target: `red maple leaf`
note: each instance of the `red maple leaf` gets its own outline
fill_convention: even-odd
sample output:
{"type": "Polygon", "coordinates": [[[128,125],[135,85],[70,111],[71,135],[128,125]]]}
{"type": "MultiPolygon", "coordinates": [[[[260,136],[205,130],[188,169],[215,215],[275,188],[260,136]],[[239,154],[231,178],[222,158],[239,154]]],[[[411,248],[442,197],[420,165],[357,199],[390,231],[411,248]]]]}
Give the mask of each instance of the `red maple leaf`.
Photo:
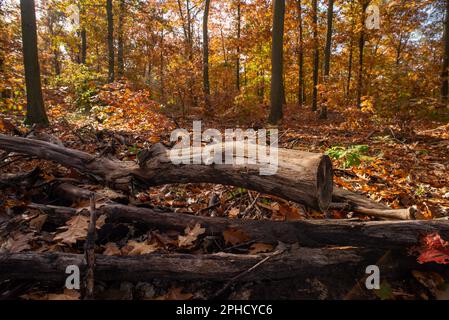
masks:
{"type": "Polygon", "coordinates": [[[425,263],[434,262],[440,264],[449,264],[449,242],[445,241],[441,237],[438,233],[434,233],[422,237],[420,242],[420,246],[413,248],[413,251],[419,254],[417,261],[421,264],[425,263]]]}

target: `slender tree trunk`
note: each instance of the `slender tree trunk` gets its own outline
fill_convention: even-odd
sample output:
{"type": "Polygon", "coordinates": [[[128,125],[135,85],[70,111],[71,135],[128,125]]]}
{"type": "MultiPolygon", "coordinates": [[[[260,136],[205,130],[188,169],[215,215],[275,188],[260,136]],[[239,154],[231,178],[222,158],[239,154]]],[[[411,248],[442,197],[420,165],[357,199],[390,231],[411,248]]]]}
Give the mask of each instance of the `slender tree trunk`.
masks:
{"type": "Polygon", "coordinates": [[[109,61],[109,65],[108,82],[113,82],[115,78],[114,63],[114,36],[113,15],[113,7],[112,0],[106,0],[107,2],[107,10],[108,32],[108,41],[109,61]]]}
{"type": "MultiPolygon", "coordinates": [[[[349,49],[348,70],[348,74],[346,88],[346,97],[349,97],[351,83],[353,64],[353,55],[354,39],[354,35],[355,21],[353,17],[351,23],[350,36],[349,49]]],[[[350,11],[350,15],[354,16],[353,15],[353,12],[354,0],[351,0],[350,11]]]]}
{"type": "Polygon", "coordinates": [[[203,19],[203,89],[205,98],[205,102],[206,112],[209,113],[211,112],[210,93],[209,66],[209,49],[208,28],[208,24],[210,4],[210,0],[206,0],[205,5],[203,19]]]}
{"type": "Polygon", "coordinates": [[[123,33],[123,29],[125,10],[125,0],[120,0],[119,16],[118,29],[118,61],[117,59],[118,67],[118,73],[119,77],[123,77],[124,73],[124,44],[123,33]]]}
{"type": "Polygon", "coordinates": [[[449,74],[449,0],[446,0],[446,15],[444,25],[444,52],[442,72],[442,78],[441,97],[442,103],[446,108],[448,104],[449,88],[449,78],[448,80],[449,74]]]}
{"type": "Polygon", "coordinates": [[[282,106],[283,100],[283,52],[284,14],[285,16],[285,0],[274,0],[273,6],[274,10],[273,17],[272,46],[272,65],[271,88],[271,110],[269,118],[269,122],[276,125],[283,116],[282,106]]]}
{"type": "Polygon", "coordinates": [[[33,124],[48,125],[49,122],[46,113],[42,93],[40,71],[37,47],[37,34],[35,8],[34,0],[20,0],[22,36],[23,53],[27,98],[27,113],[25,122],[28,124],[33,124]]]}
{"type": "Polygon", "coordinates": [[[161,99],[164,103],[165,99],[164,80],[164,29],[162,29],[161,34],[161,43],[160,62],[160,91],[161,99]]]}
{"type": "Polygon", "coordinates": [[[240,92],[240,58],[241,50],[240,46],[241,32],[241,0],[237,0],[237,48],[236,69],[236,87],[238,92],[240,92]]]}
{"type": "Polygon", "coordinates": [[[83,64],[86,64],[87,52],[87,42],[86,21],[86,17],[85,6],[82,2],[79,5],[80,16],[81,30],[80,34],[81,40],[81,61],[79,61],[83,64]]]}
{"type": "Polygon", "coordinates": [[[353,59],[353,39],[351,36],[349,47],[349,52],[348,71],[348,75],[346,89],[346,96],[348,97],[350,92],[350,88],[352,75],[353,59]]]}
{"type": "Polygon", "coordinates": [[[365,33],[365,23],[366,15],[365,13],[367,8],[369,4],[369,1],[364,0],[362,3],[362,9],[361,28],[359,42],[359,70],[357,86],[357,108],[361,110],[361,101],[363,89],[363,65],[364,59],[365,33]]]}
{"type": "MultiPolygon", "coordinates": [[[[326,90],[328,90],[329,82],[328,84],[330,72],[331,48],[332,46],[333,20],[333,12],[334,0],[329,0],[328,4],[327,17],[327,28],[326,45],[325,49],[324,68],[324,81],[326,90]]],[[[326,95],[326,100],[323,104],[321,109],[320,118],[323,119],[327,119],[328,99],[326,95]]]]}
{"type": "Polygon", "coordinates": [[[313,43],[314,47],[313,64],[313,88],[312,107],[312,111],[317,111],[318,88],[319,62],[319,54],[318,31],[318,21],[317,17],[318,11],[318,5],[317,0],[313,0],[313,6],[312,11],[313,19],[312,17],[313,29],[313,43]]]}
{"type": "Polygon", "coordinates": [[[297,0],[297,4],[299,23],[299,45],[298,52],[299,74],[298,97],[298,105],[301,106],[305,103],[305,97],[304,74],[304,48],[303,29],[302,6],[301,0],[297,0]]]}

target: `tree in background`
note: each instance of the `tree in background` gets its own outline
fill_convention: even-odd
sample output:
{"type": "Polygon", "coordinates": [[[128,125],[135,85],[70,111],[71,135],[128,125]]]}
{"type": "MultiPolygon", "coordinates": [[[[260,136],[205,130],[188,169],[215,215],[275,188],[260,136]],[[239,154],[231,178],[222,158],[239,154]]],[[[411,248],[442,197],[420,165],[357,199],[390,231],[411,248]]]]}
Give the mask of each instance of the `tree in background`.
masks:
{"type": "Polygon", "coordinates": [[[114,34],[113,13],[113,5],[112,0],[106,0],[107,2],[107,11],[108,33],[108,46],[109,58],[108,62],[109,66],[108,79],[109,82],[113,82],[115,78],[114,63],[114,34]]]}
{"type": "Polygon", "coordinates": [[[363,87],[363,72],[364,56],[365,40],[366,42],[365,35],[366,37],[365,28],[366,10],[371,0],[361,0],[361,11],[362,9],[361,16],[360,28],[359,45],[359,69],[357,85],[357,108],[361,110],[361,106],[362,100],[361,102],[363,87]]]}
{"type": "Polygon", "coordinates": [[[446,108],[448,104],[449,88],[449,32],[449,0],[446,0],[446,9],[444,25],[444,46],[443,59],[442,76],[441,97],[442,103],[446,108]]]}
{"type": "Polygon", "coordinates": [[[271,110],[269,118],[269,122],[272,124],[277,124],[280,119],[282,119],[283,114],[282,107],[284,95],[283,82],[283,46],[284,26],[285,4],[285,0],[274,0],[273,7],[274,12],[273,15],[272,40],[272,64],[271,87],[271,110]]]}
{"type": "MultiPolygon", "coordinates": [[[[326,44],[325,48],[324,67],[324,83],[327,90],[329,83],[330,66],[331,54],[332,44],[333,22],[333,14],[334,0],[329,0],[328,4],[327,15],[327,23],[326,44]]],[[[320,115],[320,118],[327,119],[327,110],[328,108],[327,103],[327,99],[323,102],[320,115]]]]}
{"type": "Polygon", "coordinates": [[[27,111],[25,123],[29,124],[33,124],[48,125],[49,122],[46,113],[42,93],[40,71],[37,47],[37,33],[35,9],[35,5],[34,0],[21,0],[20,3],[21,18],[22,34],[23,56],[27,97],[27,111]]]}
{"type": "Polygon", "coordinates": [[[124,22],[125,10],[125,0],[120,0],[119,9],[118,33],[118,56],[117,60],[118,68],[118,75],[119,77],[123,77],[124,73],[124,42],[123,35],[124,29],[123,31],[124,25],[123,27],[124,22]]]}
{"type": "Polygon", "coordinates": [[[312,111],[317,111],[318,96],[318,92],[319,60],[319,50],[318,27],[318,0],[312,0],[312,17],[313,39],[313,45],[314,49],[313,52],[313,82],[312,105],[312,111]]]}
{"type": "Polygon", "coordinates": [[[305,96],[304,73],[304,41],[303,28],[302,5],[301,0],[297,0],[298,20],[299,27],[298,30],[299,34],[298,45],[298,59],[299,69],[298,82],[298,105],[301,106],[305,103],[306,98],[305,96]]]}
{"type": "Polygon", "coordinates": [[[203,18],[203,89],[204,93],[206,113],[211,113],[210,92],[209,68],[209,47],[208,28],[208,24],[210,4],[210,0],[206,0],[205,3],[203,18]]]}

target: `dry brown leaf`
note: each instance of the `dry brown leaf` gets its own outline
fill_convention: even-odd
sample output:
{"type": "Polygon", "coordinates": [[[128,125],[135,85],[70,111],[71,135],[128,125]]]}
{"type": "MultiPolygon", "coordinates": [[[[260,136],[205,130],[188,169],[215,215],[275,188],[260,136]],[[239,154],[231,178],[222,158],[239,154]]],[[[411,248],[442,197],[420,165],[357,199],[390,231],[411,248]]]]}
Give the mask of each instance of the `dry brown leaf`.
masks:
{"type": "Polygon", "coordinates": [[[127,254],[127,255],[132,256],[149,254],[154,252],[158,250],[160,248],[155,244],[149,244],[148,245],[146,241],[140,243],[133,240],[130,240],[127,245],[127,246],[132,248],[127,254]]]}
{"type": "Polygon", "coordinates": [[[245,233],[241,230],[233,229],[228,229],[223,232],[223,236],[225,241],[227,244],[236,245],[250,240],[250,237],[245,233]]]}
{"type": "Polygon", "coordinates": [[[48,294],[47,299],[50,300],[60,300],[58,301],[67,300],[80,300],[80,294],[78,291],[74,290],[65,289],[63,294],[48,294]]]}
{"type": "Polygon", "coordinates": [[[201,227],[201,226],[198,222],[193,228],[187,227],[185,230],[185,236],[180,235],[178,238],[178,245],[181,247],[187,247],[192,246],[197,239],[200,235],[205,233],[206,229],[201,227]]]}
{"type": "Polygon", "coordinates": [[[238,208],[233,208],[229,211],[228,216],[231,218],[236,218],[238,217],[240,213],[240,209],[238,208]]]}
{"type": "Polygon", "coordinates": [[[1,246],[0,251],[4,251],[14,253],[18,253],[27,250],[31,249],[31,246],[29,244],[33,237],[33,233],[23,234],[19,232],[12,234],[5,243],[1,246]]]}
{"type": "Polygon", "coordinates": [[[106,223],[107,215],[103,215],[99,217],[96,221],[96,227],[97,229],[101,229],[106,223]]]}
{"type": "Polygon", "coordinates": [[[58,234],[54,239],[56,241],[60,241],[66,244],[73,244],[80,240],[85,239],[87,235],[87,231],[89,223],[89,219],[90,218],[80,215],[74,217],[67,222],[67,226],[61,228],[67,228],[67,230],[63,232],[58,234]]]}
{"type": "Polygon", "coordinates": [[[42,228],[46,221],[48,216],[45,214],[41,214],[31,220],[30,221],[29,223],[31,228],[32,228],[38,231],[39,232],[42,228]]]}
{"type": "Polygon", "coordinates": [[[273,251],[273,246],[269,244],[259,243],[254,243],[250,248],[249,254],[254,255],[261,253],[273,251]]]}
{"type": "Polygon", "coordinates": [[[121,251],[115,243],[111,242],[109,242],[104,246],[105,248],[105,252],[104,250],[103,255],[110,256],[118,256],[122,255],[122,253],[121,251]]]}

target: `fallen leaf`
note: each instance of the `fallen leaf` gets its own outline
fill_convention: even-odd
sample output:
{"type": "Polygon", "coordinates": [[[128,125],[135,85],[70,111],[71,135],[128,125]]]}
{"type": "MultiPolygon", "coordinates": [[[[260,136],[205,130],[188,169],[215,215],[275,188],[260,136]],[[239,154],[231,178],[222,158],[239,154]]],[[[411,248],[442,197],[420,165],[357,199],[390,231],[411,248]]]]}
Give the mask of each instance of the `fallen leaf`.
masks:
{"type": "Polygon", "coordinates": [[[67,300],[80,300],[80,294],[78,291],[74,290],[65,289],[63,294],[48,294],[48,300],[60,300],[58,301],[67,300]]]}
{"type": "Polygon", "coordinates": [[[228,229],[223,232],[223,236],[225,241],[227,244],[236,245],[250,240],[250,238],[247,234],[240,230],[234,229],[228,229]]]}
{"type": "Polygon", "coordinates": [[[425,287],[436,297],[438,297],[442,293],[439,289],[445,282],[444,278],[439,274],[435,272],[422,272],[414,270],[413,269],[412,274],[416,280],[422,284],[425,287]]]}
{"type": "Polygon", "coordinates": [[[269,244],[259,243],[254,243],[250,248],[249,254],[254,255],[261,253],[273,251],[273,246],[269,244]]]}
{"type": "Polygon", "coordinates": [[[79,215],[72,218],[67,222],[67,226],[61,228],[66,228],[67,230],[63,232],[58,234],[54,239],[56,241],[60,241],[66,244],[73,244],[80,240],[85,239],[87,235],[87,231],[89,223],[89,218],[81,215],[79,215]]]}
{"type": "Polygon", "coordinates": [[[106,223],[107,215],[103,215],[99,217],[96,221],[96,227],[97,229],[101,229],[106,223]]]}
{"type": "Polygon", "coordinates": [[[129,256],[143,255],[152,253],[158,250],[160,248],[155,244],[147,244],[147,242],[140,242],[140,243],[133,240],[132,240],[128,242],[127,246],[132,247],[132,248],[128,253],[129,256]]]}
{"type": "Polygon", "coordinates": [[[240,209],[238,208],[232,208],[229,212],[228,214],[229,218],[236,218],[238,217],[240,213],[240,209]]]}
{"type": "Polygon", "coordinates": [[[4,251],[14,253],[18,253],[27,250],[31,249],[31,246],[29,245],[30,239],[31,241],[33,237],[33,233],[23,234],[19,232],[12,234],[5,243],[1,246],[0,251],[4,251]]]}
{"type": "Polygon", "coordinates": [[[121,251],[115,243],[111,242],[109,242],[104,246],[105,248],[105,252],[104,250],[103,255],[110,256],[118,256],[122,255],[122,253],[121,251]]]}
{"type": "Polygon", "coordinates": [[[31,219],[29,223],[31,228],[35,229],[36,230],[39,232],[42,228],[46,221],[48,216],[45,214],[41,214],[35,218],[31,219]]]}
{"type": "Polygon", "coordinates": [[[205,233],[206,229],[201,227],[201,226],[198,222],[193,228],[187,227],[185,230],[185,236],[180,235],[178,238],[178,245],[181,247],[188,247],[192,245],[197,240],[198,236],[205,233]]]}

